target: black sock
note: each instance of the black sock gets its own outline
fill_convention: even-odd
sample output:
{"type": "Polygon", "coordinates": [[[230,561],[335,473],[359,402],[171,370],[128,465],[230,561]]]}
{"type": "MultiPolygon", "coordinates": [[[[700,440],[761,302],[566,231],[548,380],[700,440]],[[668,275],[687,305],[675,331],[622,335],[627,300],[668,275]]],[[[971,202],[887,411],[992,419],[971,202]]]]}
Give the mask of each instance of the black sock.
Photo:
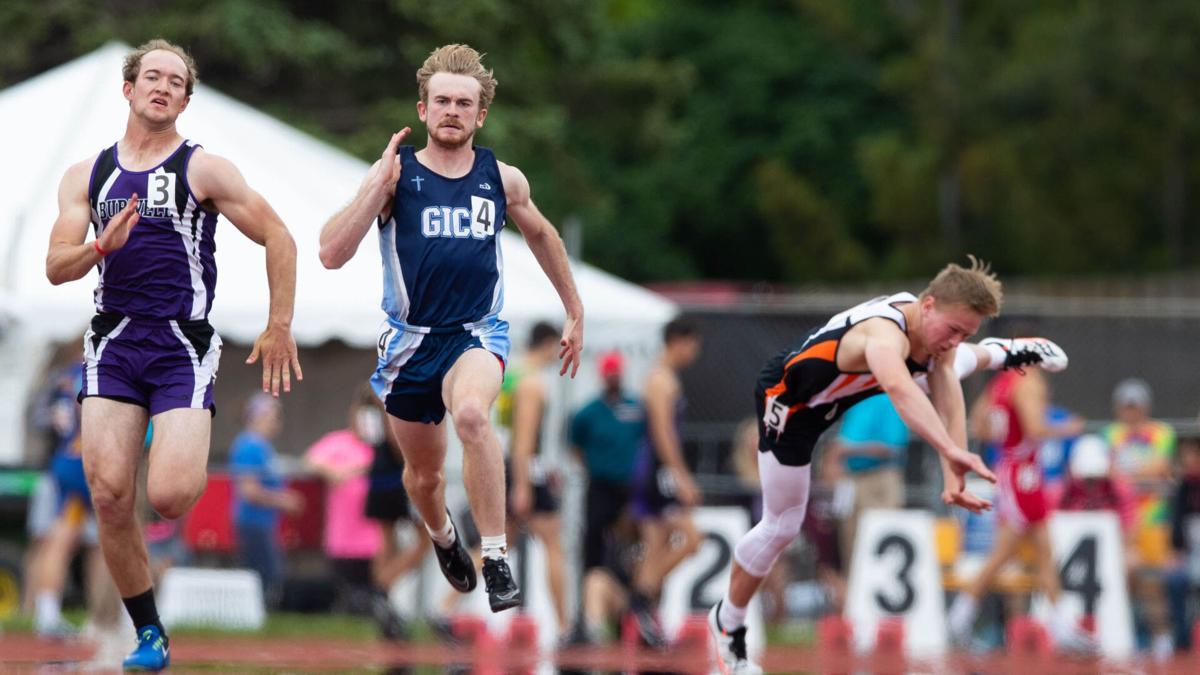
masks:
{"type": "Polygon", "coordinates": [[[159,620],[152,587],[143,593],[127,598],[121,598],[137,630],[149,625],[157,627],[162,637],[166,637],[165,629],[159,620]]]}

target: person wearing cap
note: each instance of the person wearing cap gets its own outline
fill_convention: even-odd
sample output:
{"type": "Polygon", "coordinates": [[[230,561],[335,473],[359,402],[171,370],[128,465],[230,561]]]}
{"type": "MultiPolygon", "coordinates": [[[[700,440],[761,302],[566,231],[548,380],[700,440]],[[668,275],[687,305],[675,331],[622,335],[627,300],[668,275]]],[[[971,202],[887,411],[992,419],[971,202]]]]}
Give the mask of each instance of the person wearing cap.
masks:
{"type": "Polygon", "coordinates": [[[1135,483],[1137,489],[1139,525],[1143,527],[1167,523],[1166,504],[1162,497],[1175,453],[1176,435],[1173,427],[1165,422],[1151,418],[1152,394],[1149,386],[1143,379],[1129,378],[1120,382],[1114,390],[1112,399],[1115,421],[1104,427],[1101,433],[1112,449],[1114,463],[1119,472],[1135,483]]]}
{"type": "Polygon", "coordinates": [[[569,427],[569,440],[589,476],[585,502],[585,525],[583,543],[583,568],[584,584],[582,608],[582,625],[575,631],[592,642],[601,634],[609,614],[610,599],[629,583],[628,574],[614,563],[613,530],[625,513],[630,500],[630,482],[640,442],[645,432],[645,413],[641,403],[623,389],[624,357],[614,349],[599,358],[599,374],[604,388],[600,394],[574,414],[569,427]]]}
{"type": "MultiPolygon", "coordinates": [[[[1131,535],[1134,542],[1148,543],[1154,541],[1154,533],[1170,526],[1166,496],[1176,447],[1176,434],[1171,424],[1151,418],[1153,400],[1150,385],[1140,378],[1127,378],[1118,383],[1113,392],[1112,401],[1115,420],[1102,429],[1101,433],[1111,449],[1114,474],[1132,485],[1134,518],[1131,535]]],[[[1144,552],[1154,550],[1154,546],[1131,546],[1129,550],[1129,558],[1131,594],[1135,601],[1135,620],[1152,635],[1151,650],[1157,658],[1167,658],[1173,653],[1174,647],[1166,612],[1161,563],[1145,556],[1144,552]]]]}
{"type": "Polygon", "coordinates": [[[303,509],[303,498],[301,494],[286,487],[284,477],[279,469],[276,452],[272,442],[282,429],[282,408],[279,400],[266,393],[256,393],[246,403],[243,411],[244,429],[233,441],[230,451],[230,470],[235,482],[233,515],[240,566],[256,571],[260,575],[265,600],[269,608],[276,607],[281,597],[284,570],[282,552],[278,536],[279,512],[298,513],[303,509]]]}

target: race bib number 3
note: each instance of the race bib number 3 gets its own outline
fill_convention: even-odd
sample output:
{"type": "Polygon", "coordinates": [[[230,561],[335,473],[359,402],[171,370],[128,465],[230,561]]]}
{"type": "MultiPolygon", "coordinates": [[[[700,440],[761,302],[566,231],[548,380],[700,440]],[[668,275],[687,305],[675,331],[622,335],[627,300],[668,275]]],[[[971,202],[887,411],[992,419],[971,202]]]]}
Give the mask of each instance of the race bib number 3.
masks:
{"type": "Polygon", "coordinates": [[[144,198],[148,202],[147,206],[151,208],[167,208],[172,204],[176,188],[176,173],[157,172],[147,175],[148,183],[144,198]]]}

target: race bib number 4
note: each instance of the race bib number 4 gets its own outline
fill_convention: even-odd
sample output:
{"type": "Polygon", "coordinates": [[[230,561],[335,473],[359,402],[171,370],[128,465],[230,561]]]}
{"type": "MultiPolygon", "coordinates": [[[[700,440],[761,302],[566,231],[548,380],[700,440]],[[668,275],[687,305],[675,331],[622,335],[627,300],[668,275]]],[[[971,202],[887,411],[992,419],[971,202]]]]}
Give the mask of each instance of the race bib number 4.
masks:
{"type": "Polygon", "coordinates": [[[481,239],[495,234],[495,204],[492,200],[472,195],[471,230],[473,238],[481,239]]]}

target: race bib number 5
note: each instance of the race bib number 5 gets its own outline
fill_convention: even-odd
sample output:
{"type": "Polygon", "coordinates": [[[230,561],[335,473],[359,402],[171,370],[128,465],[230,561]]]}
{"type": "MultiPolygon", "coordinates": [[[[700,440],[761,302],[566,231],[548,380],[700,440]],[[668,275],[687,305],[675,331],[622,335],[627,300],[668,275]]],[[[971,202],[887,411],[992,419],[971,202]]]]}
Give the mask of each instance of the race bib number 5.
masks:
{"type": "Polygon", "coordinates": [[[790,412],[789,408],[785,405],[777,400],[777,397],[767,397],[763,421],[766,429],[780,435],[784,432],[790,412]]]}

